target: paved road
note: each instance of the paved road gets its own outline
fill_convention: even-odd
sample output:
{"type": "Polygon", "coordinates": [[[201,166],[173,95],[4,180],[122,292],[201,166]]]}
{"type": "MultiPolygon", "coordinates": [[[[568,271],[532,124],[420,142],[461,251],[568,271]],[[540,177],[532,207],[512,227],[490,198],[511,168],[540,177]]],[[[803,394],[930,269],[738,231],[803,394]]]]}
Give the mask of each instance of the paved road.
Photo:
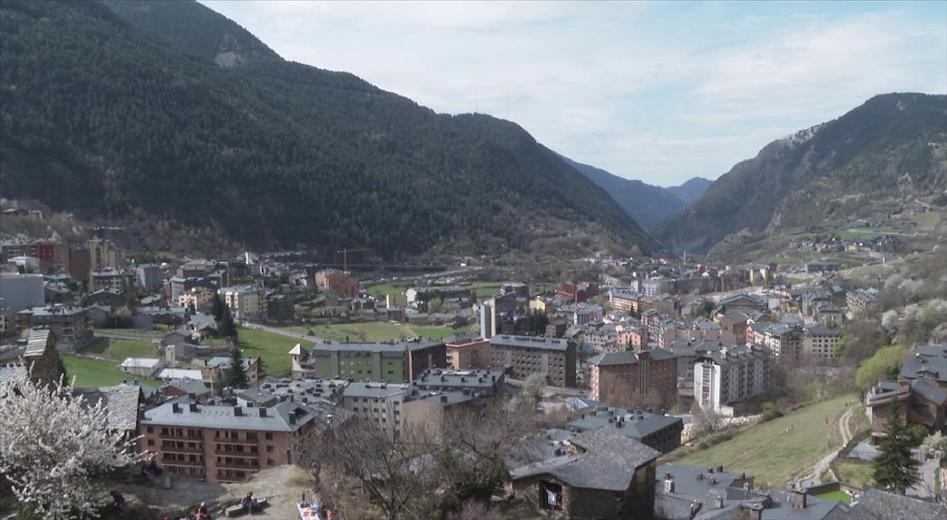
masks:
{"type": "Polygon", "coordinates": [[[851,441],[852,437],[850,426],[850,422],[857,407],[857,403],[847,409],[838,420],[838,428],[843,441],[838,449],[834,450],[818,461],[812,473],[804,477],[801,481],[803,487],[821,484],[821,475],[830,469],[831,464],[835,459],[843,448],[851,441]]]}

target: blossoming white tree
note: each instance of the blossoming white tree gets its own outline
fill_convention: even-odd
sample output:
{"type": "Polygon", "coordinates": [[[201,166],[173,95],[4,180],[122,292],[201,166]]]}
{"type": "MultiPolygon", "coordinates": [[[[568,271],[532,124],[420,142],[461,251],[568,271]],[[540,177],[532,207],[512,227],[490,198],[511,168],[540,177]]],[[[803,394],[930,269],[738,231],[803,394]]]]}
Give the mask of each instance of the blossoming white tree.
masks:
{"type": "Polygon", "coordinates": [[[96,477],[106,470],[126,465],[137,460],[133,440],[125,438],[121,432],[107,430],[108,411],[101,402],[89,403],[71,393],[70,387],[61,380],[50,384],[38,383],[24,378],[4,384],[0,392],[0,472],[9,482],[15,495],[22,505],[44,519],[58,520],[80,516],[96,516],[97,499],[105,494],[96,484],[96,477]]]}

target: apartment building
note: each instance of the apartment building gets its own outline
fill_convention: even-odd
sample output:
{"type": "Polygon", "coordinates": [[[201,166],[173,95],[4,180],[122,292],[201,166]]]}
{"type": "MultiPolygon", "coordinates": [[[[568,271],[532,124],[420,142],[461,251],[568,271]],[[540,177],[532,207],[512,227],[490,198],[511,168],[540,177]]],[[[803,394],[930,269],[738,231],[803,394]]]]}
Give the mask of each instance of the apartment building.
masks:
{"type": "Polygon", "coordinates": [[[440,377],[432,374],[419,380],[420,384],[392,384],[380,382],[351,382],[344,388],[342,395],[342,408],[365,420],[373,423],[393,438],[424,432],[436,435],[440,434],[446,414],[458,412],[483,401],[491,395],[493,386],[500,384],[500,380],[492,383],[482,377],[469,379],[465,384],[459,382],[461,375],[457,377],[458,386],[430,386],[440,381],[440,377]]]}
{"type": "Polygon", "coordinates": [[[610,406],[633,407],[660,406],[673,402],[677,396],[677,360],[675,354],[663,349],[646,350],[599,354],[589,361],[590,375],[591,399],[610,406]]]}
{"type": "Polygon", "coordinates": [[[69,247],[63,243],[51,240],[9,240],[0,242],[0,256],[7,258],[22,256],[37,258],[42,269],[53,268],[65,269],[69,262],[69,247]]]}
{"type": "Polygon", "coordinates": [[[558,338],[505,335],[498,335],[490,339],[492,355],[492,367],[504,370],[514,378],[522,380],[535,373],[545,374],[550,385],[562,387],[571,387],[576,385],[576,345],[567,339],[558,338]]]}
{"type": "Polygon", "coordinates": [[[206,313],[210,313],[212,309],[212,304],[215,293],[211,290],[199,287],[195,287],[178,295],[176,301],[178,306],[189,309],[193,312],[206,313]]]}
{"type": "Polygon", "coordinates": [[[102,270],[91,271],[89,274],[89,285],[90,291],[95,291],[105,289],[125,290],[133,286],[134,277],[133,273],[127,271],[110,268],[106,268],[102,270]]]}
{"type": "Polygon", "coordinates": [[[121,268],[124,264],[124,259],[121,250],[110,240],[95,238],[89,240],[86,244],[89,255],[89,268],[93,271],[101,271],[107,268],[121,268]]]}
{"type": "Polygon", "coordinates": [[[189,400],[180,400],[166,403],[146,411],[140,423],[140,450],[154,453],[156,462],[168,472],[214,483],[242,481],[263,469],[293,463],[299,440],[315,427],[317,422],[324,419],[308,408],[291,401],[284,401],[269,407],[200,404],[189,400]]]}
{"type": "Polygon", "coordinates": [[[735,346],[707,352],[698,356],[693,369],[694,380],[693,384],[695,400],[702,409],[707,409],[726,415],[734,415],[733,406],[765,392],[768,386],[768,368],[769,356],[764,352],[749,346],[735,346]]]}
{"type": "Polygon", "coordinates": [[[320,343],[310,349],[297,345],[290,352],[293,364],[292,373],[294,378],[349,379],[359,381],[375,381],[391,383],[403,383],[410,382],[423,371],[432,368],[447,368],[446,345],[442,342],[415,340],[400,342],[378,343],[366,342],[320,343]]]}
{"type": "Polygon", "coordinates": [[[638,313],[639,309],[638,302],[639,302],[640,294],[633,291],[621,289],[612,289],[609,294],[609,302],[613,310],[632,313],[638,313]]]}
{"type": "Polygon", "coordinates": [[[489,368],[491,360],[490,357],[491,354],[489,340],[480,338],[473,338],[446,342],[446,353],[447,365],[456,370],[472,368],[489,368]]]}
{"type": "Polygon", "coordinates": [[[50,329],[55,335],[58,341],[59,348],[66,350],[73,350],[81,348],[88,344],[93,339],[88,317],[88,313],[86,309],[65,305],[53,305],[44,307],[35,307],[22,310],[16,314],[16,321],[18,333],[30,328],[44,327],[50,329]]]}
{"type": "Polygon", "coordinates": [[[860,289],[848,292],[846,295],[846,305],[850,314],[862,313],[874,306],[879,296],[879,290],[872,288],[867,289],[860,289]]]}
{"type": "Polygon", "coordinates": [[[803,359],[819,363],[832,362],[837,361],[839,356],[838,345],[840,338],[840,333],[838,329],[833,329],[820,326],[815,326],[811,327],[806,327],[803,332],[802,351],[802,355],[803,359]]]}
{"type": "Polygon", "coordinates": [[[258,287],[249,286],[247,287],[235,287],[221,288],[218,291],[224,303],[230,310],[235,320],[240,321],[260,321],[263,317],[266,306],[263,290],[258,287]]]}
{"type": "Polygon", "coordinates": [[[801,363],[804,358],[803,333],[802,327],[796,324],[761,322],[751,322],[746,331],[747,339],[746,343],[763,349],[769,354],[771,358],[784,365],[795,365],[801,363]]]}

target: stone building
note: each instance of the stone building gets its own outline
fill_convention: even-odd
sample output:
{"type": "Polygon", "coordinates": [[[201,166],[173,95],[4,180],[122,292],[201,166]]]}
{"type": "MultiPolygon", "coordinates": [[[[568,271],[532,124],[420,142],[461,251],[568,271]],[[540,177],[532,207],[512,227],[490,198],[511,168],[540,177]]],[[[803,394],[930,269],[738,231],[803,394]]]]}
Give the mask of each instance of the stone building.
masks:
{"type": "Polygon", "coordinates": [[[576,385],[576,345],[567,339],[557,338],[505,335],[498,335],[490,339],[492,355],[492,368],[504,369],[515,379],[525,380],[529,375],[537,373],[545,374],[550,385],[562,387],[572,387],[576,385]]]}
{"type": "Polygon", "coordinates": [[[582,410],[580,418],[570,422],[566,427],[569,431],[578,432],[583,432],[601,428],[611,428],[660,452],[666,453],[680,447],[683,428],[683,419],[642,409],[630,409],[607,407],[601,407],[582,410]]]}
{"type": "Polygon", "coordinates": [[[675,354],[663,349],[643,350],[599,354],[590,360],[590,398],[610,406],[631,407],[661,406],[673,402],[677,396],[677,362],[675,354]]]}
{"type": "Polygon", "coordinates": [[[551,457],[511,469],[508,490],[552,518],[587,519],[651,519],[654,507],[656,462],[659,452],[613,429],[603,428],[582,433],[566,440],[551,457]]]}

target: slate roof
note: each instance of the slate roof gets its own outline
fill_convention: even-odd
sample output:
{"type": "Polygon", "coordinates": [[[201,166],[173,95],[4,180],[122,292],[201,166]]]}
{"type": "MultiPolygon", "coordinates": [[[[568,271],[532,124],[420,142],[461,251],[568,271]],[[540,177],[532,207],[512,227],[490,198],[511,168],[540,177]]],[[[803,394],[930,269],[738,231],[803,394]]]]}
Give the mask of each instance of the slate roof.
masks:
{"type": "Polygon", "coordinates": [[[190,315],[190,324],[197,330],[211,329],[216,331],[217,327],[217,324],[213,316],[199,313],[190,315]]]}
{"type": "Polygon", "coordinates": [[[182,379],[178,379],[168,382],[166,386],[175,388],[189,395],[194,395],[198,396],[210,393],[210,389],[206,386],[202,380],[186,378],[182,379]]]}
{"type": "Polygon", "coordinates": [[[947,516],[947,509],[936,503],[902,495],[897,495],[876,489],[865,488],[857,503],[852,505],[853,518],[870,518],[877,517],[889,520],[941,520],[947,516]]]}
{"type": "Polygon", "coordinates": [[[406,352],[420,350],[442,344],[441,340],[437,342],[422,340],[408,341],[386,343],[380,342],[352,342],[330,343],[320,343],[314,346],[311,355],[327,354],[333,351],[340,352],[345,351],[368,352],[376,352],[402,355],[406,352]]]}
{"type": "Polygon", "coordinates": [[[943,344],[929,345],[915,347],[910,355],[903,363],[900,374],[900,379],[916,379],[920,377],[928,377],[942,383],[947,383],[947,343],[943,344]]]}
{"type": "Polygon", "coordinates": [[[616,430],[628,437],[636,439],[642,439],[656,432],[669,428],[683,429],[683,422],[681,418],[638,410],[631,410],[616,408],[602,407],[589,412],[583,412],[582,417],[569,423],[567,427],[574,431],[582,432],[605,428],[616,430]]]}
{"type": "Polygon", "coordinates": [[[392,397],[396,395],[409,392],[411,387],[411,384],[395,384],[371,382],[350,382],[343,392],[344,397],[360,397],[379,398],[379,399],[392,397]]]}
{"type": "Polygon", "coordinates": [[[947,402],[947,391],[935,385],[933,385],[924,380],[919,379],[912,382],[910,387],[912,392],[921,395],[926,399],[939,405],[942,406],[947,402]]]}
{"type": "Polygon", "coordinates": [[[510,471],[511,480],[517,480],[542,475],[550,475],[572,487],[620,492],[628,488],[636,469],[656,459],[661,453],[612,429],[598,429],[577,435],[570,441],[581,450],[577,455],[565,455],[551,458],[516,468],[510,471]]]}
{"type": "MultiPolygon", "coordinates": [[[[589,360],[589,363],[599,366],[609,366],[620,365],[637,364],[639,357],[638,351],[623,351],[621,352],[611,352],[598,354],[589,360]]],[[[652,359],[659,361],[671,359],[676,357],[674,353],[664,349],[656,348],[645,350],[652,359]]]]}
{"type": "Polygon", "coordinates": [[[767,520],[841,520],[848,517],[848,507],[839,503],[808,496],[806,508],[793,509],[790,500],[791,493],[784,491],[772,491],[764,492],[743,488],[745,475],[722,471],[718,468],[712,472],[708,469],[674,463],[658,466],[656,474],[655,516],[669,520],[732,520],[741,506],[761,509],[761,519],[767,520]],[[668,492],[664,483],[669,473],[674,485],[674,492],[668,492]],[[717,507],[717,498],[723,498],[722,507],[717,507]]]}
{"type": "Polygon", "coordinates": [[[150,424],[174,426],[281,432],[292,432],[313,419],[314,415],[304,407],[288,400],[271,407],[242,407],[198,404],[195,412],[189,408],[190,401],[185,399],[181,401],[168,402],[145,412],[142,424],[150,424]],[[290,412],[297,412],[297,420],[291,425],[290,412]],[[260,410],[266,410],[265,416],[260,416],[260,410]],[[174,412],[175,403],[179,408],[180,412],[174,412]],[[240,415],[237,415],[236,409],[240,409],[240,415]]]}
{"type": "Polygon", "coordinates": [[[184,379],[201,380],[204,379],[200,370],[192,369],[166,368],[160,371],[157,376],[160,379],[184,379]]]}
{"type": "Polygon", "coordinates": [[[138,424],[138,416],[142,389],[139,385],[121,384],[109,387],[76,388],[73,393],[82,396],[87,404],[93,406],[101,399],[108,412],[108,429],[115,431],[136,431],[138,424]]]}

